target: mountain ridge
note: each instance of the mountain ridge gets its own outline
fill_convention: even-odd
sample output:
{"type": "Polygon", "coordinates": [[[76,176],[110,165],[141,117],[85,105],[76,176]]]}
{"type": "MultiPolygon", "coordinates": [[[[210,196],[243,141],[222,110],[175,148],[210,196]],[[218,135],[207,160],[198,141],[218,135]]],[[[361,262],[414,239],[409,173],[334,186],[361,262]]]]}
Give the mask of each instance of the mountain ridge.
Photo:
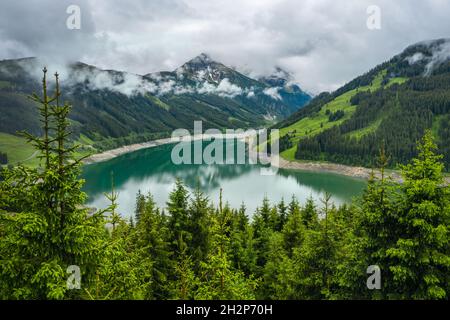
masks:
{"type": "MultiPolygon", "coordinates": [[[[74,141],[80,142],[90,150],[102,151],[128,144],[137,143],[169,136],[174,129],[183,128],[191,130],[196,119],[204,122],[204,128],[240,128],[244,129],[265,126],[275,119],[284,118],[305,104],[311,98],[302,91],[277,93],[284,88],[274,88],[255,79],[250,78],[204,55],[192,59],[173,71],[141,75],[115,70],[106,70],[81,62],[58,66],[64,100],[71,101],[73,108],[69,117],[71,121],[74,141]],[[190,69],[182,72],[181,68],[190,69]]],[[[35,105],[25,97],[33,92],[40,93],[43,62],[39,58],[32,57],[19,59],[0,60],[0,132],[14,136],[17,131],[26,130],[35,134],[40,134],[39,117],[35,105]]],[[[53,86],[53,78],[49,71],[48,77],[49,89],[53,86]]]]}
{"type": "Polygon", "coordinates": [[[377,165],[374,160],[383,144],[390,156],[389,166],[393,167],[400,163],[405,163],[416,155],[414,147],[418,139],[424,134],[425,130],[432,130],[448,171],[450,167],[450,136],[449,132],[450,122],[450,39],[438,39],[420,42],[409,46],[389,60],[380,64],[364,74],[354,79],[332,93],[324,92],[313,98],[308,105],[273,127],[281,129],[281,142],[282,156],[289,160],[314,160],[335,162],[343,164],[371,167],[377,165]]]}

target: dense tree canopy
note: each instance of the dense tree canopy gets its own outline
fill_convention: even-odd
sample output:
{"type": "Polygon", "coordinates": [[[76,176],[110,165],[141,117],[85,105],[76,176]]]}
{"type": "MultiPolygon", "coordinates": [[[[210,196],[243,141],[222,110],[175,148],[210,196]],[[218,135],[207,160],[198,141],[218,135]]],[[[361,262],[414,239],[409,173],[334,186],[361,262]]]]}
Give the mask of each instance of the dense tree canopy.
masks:
{"type": "Polygon", "coordinates": [[[222,191],[216,207],[198,188],[191,193],[180,179],[176,181],[165,208],[158,208],[151,194],[137,193],[135,216],[126,221],[117,210],[117,196],[112,175],[111,193],[106,195],[112,204],[102,212],[84,207],[85,196],[81,189],[83,181],[79,179],[79,160],[73,157],[74,147],[67,145],[69,105],[59,105],[59,90],[51,97],[47,95],[45,72],[43,97],[32,96],[39,103],[44,133],[42,137],[27,135],[28,139],[42,154],[41,165],[34,170],[21,166],[3,169],[0,185],[0,298],[7,299],[356,299],[449,299],[450,253],[449,249],[450,189],[444,184],[442,157],[437,153],[431,132],[427,131],[418,145],[416,158],[403,167],[403,183],[394,182],[384,173],[388,158],[383,148],[376,166],[381,167],[380,174],[373,174],[363,196],[350,205],[334,206],[327,193],[318,204],[311,199],[302,204],[294,197],[288,202],[272,203],[266,198],[250,219],[243,204],[239,209],[222,202],[222,191]],[[377,266],[381,272],[381,289],[371,289],[366,286],[368,266],[377,266]],[[79,287],[67,285],[77,283],[72,270],[80,270],[79,287]]]}
{"type": "MultiPolygon", "coordinates": [[[[416,143],[424,134],[426,130],[431,129],[439,148],[439,152],[444,155],[445,170],[450,170],[450,137],[449,133],[450,105],[450,73],[432,75],[428,77],[416,77],[400,85],[396,84],[389,86],[383,87],[373,92],[367,91],[361,91],[355,94],[350,100],[352,105],[357,105],[356,110],[350,118],[342,123],[334,126],[313,136],[304,137],[298,142],[295,157],[299,159],[331,161],[351,165],[374,166],[379,147],[384,144],[386,151],[390,156],[388,165],[392,167],[399,163],[405,164],[418,154],[415,147],[416,143]]],[[[341,118],[345,115],[339,110],[334,113],[329,113],[329,121],[333,122],[341,118]]],[[[289,147],[289,143],[284,141],[281,145],[281,150],[289,147]]]]}

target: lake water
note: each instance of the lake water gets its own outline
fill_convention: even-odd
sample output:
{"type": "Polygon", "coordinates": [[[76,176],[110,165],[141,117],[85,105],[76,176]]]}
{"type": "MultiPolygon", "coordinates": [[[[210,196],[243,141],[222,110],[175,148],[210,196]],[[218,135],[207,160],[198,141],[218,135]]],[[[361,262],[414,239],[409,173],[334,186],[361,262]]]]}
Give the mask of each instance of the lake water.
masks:
{"type": "MultiPolygon", "coordinates": [[[[352,197],[360,195],[366,184],[364,180],[328,173],[299,171],[279,169],[276,175],[268,176],[261,175],[260,171],[261,165],[240,164],[228,165],[176,165],[172,163],[171,158],[172,145],[164,145],[156,147],[140,150],[117,157],[108,161],[83,166],[83,177],[86,181],[84,190],[88,195],[88,205],[101,209],[107,207],[108,202],[104,194],[111,191],[111,172],[113,172],[115,188],[119,195],[119,211],[125,216],[130,216],[134,213],[136,195],[139,190],[143,193],[151,192],[158,205],[163,208],[174,185],[176,178],[181,178],[190,190],[194,190],[198,184],[214,204],[218,203],[220,188],[223,188],[223,199],[233,207],[238,208],[242,203],[246,204],[248,215],[252,215],[256,208],[261,205],[263,199],[266,195],[269,200],[279,202],[283,197],[287,203],[294,195],[302,204],[310,195],[320,204],[319,199],[327,192],[332,193],[332,199],[337,205],[351,201],[352,197]]],[[[229,153],[225,149],[225,156],[229,153]]]]}

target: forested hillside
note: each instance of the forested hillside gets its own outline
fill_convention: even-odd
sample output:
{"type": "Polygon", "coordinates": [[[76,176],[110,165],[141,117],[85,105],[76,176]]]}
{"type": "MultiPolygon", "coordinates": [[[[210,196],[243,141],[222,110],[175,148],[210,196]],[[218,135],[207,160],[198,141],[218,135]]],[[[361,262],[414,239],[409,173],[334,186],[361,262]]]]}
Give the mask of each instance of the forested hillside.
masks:
{"type": "Polygon", "coordinates": [[[282,129],[282,141],[283,155],[288,158],[329,161],[352,165],[373,166],[380,147],[384,146],[389,157],[389,165],[394,166],[398,163],[405,163],[417,154],[415,144],[427,129],[431,129],[443,155],[446,169],[450,169],[449,131],[450,107],[450,40],[436,40],[417,44],[408,48],[401,54],[375,68],[366,74],[355,79],[332,94],[324,93],[313,99],[309,105],[276,126],[282,129]]]}
{"type": "MultiPolygon", "coordinates": [[[[202,54],[172,72],[158,72],[143,76],[111,70],[103,70],[81,63],[75,63],[65,67],[61,73],[61,86],[64,91],[63,100],[69,100],[76,106],[69,116],[72,127],[71,139],[81,144],[86,152],[99,151],[123,145],[169,136],[174,129],[181,128],[192,129],[195,120],[202,120],[204,129],[211,128],[257,128],[286,117],[304,105],[311,98],[297,86],[283,82],[272,85],[268,83],[252,79],[202,54]]],[[[23,130],[36,134],[42,133],[36,108],[26,96],[40,89],[39,73],[44,65],[36,58],[0,61],[0,134],[0,152],[13,153],[4,139],[12,140],[18,131],[23,130]]],[[[14,160],[25,160],[32,152],[22,159],[13,156],[14,160]]]]}

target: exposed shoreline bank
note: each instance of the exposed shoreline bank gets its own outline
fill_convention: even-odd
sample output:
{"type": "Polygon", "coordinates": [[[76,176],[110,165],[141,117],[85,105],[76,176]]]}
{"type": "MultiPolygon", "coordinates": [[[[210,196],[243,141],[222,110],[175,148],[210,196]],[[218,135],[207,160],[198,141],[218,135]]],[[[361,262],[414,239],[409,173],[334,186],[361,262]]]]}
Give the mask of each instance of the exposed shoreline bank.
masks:
{"type": "Polygon", "coordinates": [[[145,149],[168,144],[172,144],[180,142],[184,139],[191,138],[187,141],[192,141],[204,139],[210,139],[218,137],[225,139],[238,139],[243,140],[249,136],[249,134],[243,133],[238,133],[236,134],[222,134],[218,135],[212,134],[204,134],[189,136],[183,136],[176,138],[166,138],[148,141],[148,142],[132,144],[105,151],[100,153],[94,154],[90,156],[83,160],[83,164],[89,164],[107,161],[122,155],[143,149],[145,149]]]}
{"type": "MultiPolygon", "coordinates": [[[[278,164],[273,164],[282,169],[316,172],[326,172],[350,177],[368,180],[372,173],[372,169],[363,167],[343,165],[341,164],[321,162],[311,162],[290,161],[285,159],[280,156],[278,164]]],[[[181,137],[176,140],[169,138],[160,139],[124,146],[114,149],[109,150],[96,154],[94,154],[87,158],[82,162],[85,164],[91,164],[110,160],[119,156],[136,151],[153,147],[180,142],[185,137],[181,137]]],[[[387,169],[386,174],[391,177],[395,181],[401,182],[402,178],[400,172],[387,169]]],[[[229,139],[234,138],[245,140],[246,136],[237,134],[235,135],[225,135],[225,138],[229,139]]],[[[191,139],[194,140],[202,139],[201,135],[199,136],[192,136],[191,139]]],[[[450,177],[445,177],[446,183],[450,183],[450,177]]],[[[207,138],[214,138],[214,135],[208,135],[207,138]]],[[[379,175],[378,170],[374,170],[375,174],[379,175]]]]}
{"type": "MultiPolygon", "coordinates": [[[[378,170],[363,167],[343,165],[341,164],[321,162],[309,162],[291,161],[284,159],[280,157],[280,162],[279,167],[283,169],[291,170],[295,170],[317,172],[326,172],[350,177],[368,180],[374,170],[375,175],[379,174],[378,170]]],[[[400,173],[391,170],[387,170],[387,175],[392,177],[393,180],[398,181],[402,180],[400,173]]]]}
{"type": "Polygon", "coordinates": [[[90,164],[107,161],[122,155],[143,149],[150,148],[171,143],[171,138],[166,138],[164,139],[159,139],[146,142],[142,143],[138,143],[124,146],[94,154],[90,156],[83,160],[83,164],[90,164]]]}

